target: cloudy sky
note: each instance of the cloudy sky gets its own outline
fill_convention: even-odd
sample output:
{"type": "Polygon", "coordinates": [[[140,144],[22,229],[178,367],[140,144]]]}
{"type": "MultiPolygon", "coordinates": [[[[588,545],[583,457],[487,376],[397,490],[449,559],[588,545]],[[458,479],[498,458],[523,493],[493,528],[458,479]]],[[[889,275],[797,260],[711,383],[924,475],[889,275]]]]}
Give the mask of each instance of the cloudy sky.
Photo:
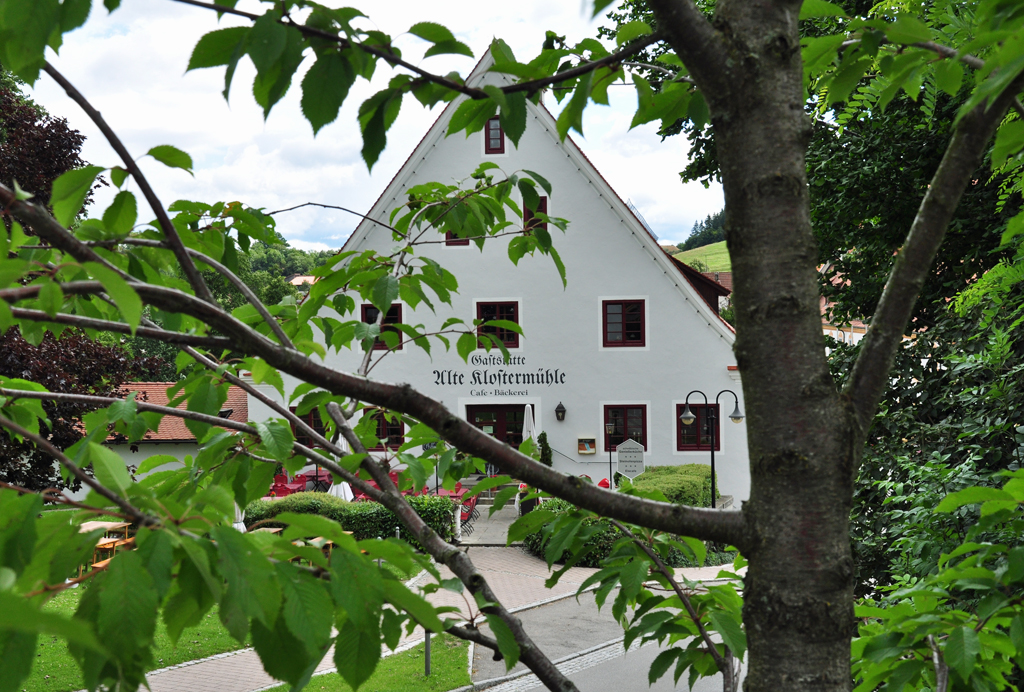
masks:
{"type": "MultiPolygon", "coordinates": [[[[213,12],[165,0],[123,0],[122,8],[111,15],[95,0],[88,24],[68,36],[53,64],[98,108],[136,157],[156,144],[172,144],[189,152],[195,161],[195,177],[145,159],[142,165],[165,205],[180,197],[210,202],[238,200],[270,211],[310,201],[367,210],[438,115],[407,97],[397,122],[388,133],[388,148],[370,173],[360,157],[361,141],[355,117],[359,102],[384,85],[391,73],[381,65],[373,83],[357,82],[337,121],[322,129],[315,139],[299,108],[299,80],[311,61],[304,63],[289,92],[265,121],[250,92],[254,70],[246,58],[237,70],[228,103],[222,98],[223,68],[184,72],[193,46],[205,32],[243,22],[226,16],[219,24],[213,12]]],[[[583,137],[572,135],[621,197],[631,199],[663,241],[678,242],[686,238],[694,222],[722,208],[721,189],[679,184],[678,173],[685,165],[686,143],[682,137],[660,142],[653,124],[627,131],[636,99],[630,87],[612,87],[612,107],[591,105],[586,112],[583,137]]],[[[428,3],[409,0],[380,0],[356,5],[370,16],[366,23],[392,35],[406,58],[436,72],[469,72],[476,60],[459,56],[441,56],[420,61],[425,43],[403,32],[415,22],[429,20],[444,23],[479,56],[495,35],[506,40],[521,60],[537,54],[547,28],[575,40],[594,35],[599,23],[576,1],[522,0],[512,3],[485,3],[450,0],[428,3]]],[[[294,247],[327,249],[340,247],[358,220],[337,211],[306,209],[278,216],[278,228],[294,247]]],[[[108,166],[119,163],[97,129],[45,74],[34,88],[33,98],[88,136],[82,156],[93,164],[108,166]]],[[[259,11],[255,0],[242,0],[238,8],[259,11]]]]}

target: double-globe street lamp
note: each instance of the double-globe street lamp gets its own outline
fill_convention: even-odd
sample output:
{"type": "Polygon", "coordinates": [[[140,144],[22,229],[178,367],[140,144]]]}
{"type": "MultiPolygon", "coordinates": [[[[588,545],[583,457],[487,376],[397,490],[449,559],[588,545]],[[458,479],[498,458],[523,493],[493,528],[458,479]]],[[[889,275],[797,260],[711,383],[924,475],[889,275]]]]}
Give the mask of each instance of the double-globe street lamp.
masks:
{"type": "MultiPolygon", "coordinates": [[[[735,409],[728,417],[735,423],[740,423],[744,417],[739,408],[737,394],[731,390],[726,389],[719,392],[715,399],[715,407],[709,405],[707,395],[699,390],[694,390],[687,394],[684,409],[679,418],[682,423],[687,426],[692,425],[697,419],[697,415],[690,410],[689,403],[689,397],[694,394],[699,394],[704,398],[705,412],[705,423],[709,430],[711,461],[711,507],[716,509],[716,483],[715,460],[716,434],[715,436],[716,411],[721,395],[727,393],[732,394],[735,401],[735,409]]],[[[698,449],[700,442],[700,431],[697,430],[697,443],[698,449]]]]}

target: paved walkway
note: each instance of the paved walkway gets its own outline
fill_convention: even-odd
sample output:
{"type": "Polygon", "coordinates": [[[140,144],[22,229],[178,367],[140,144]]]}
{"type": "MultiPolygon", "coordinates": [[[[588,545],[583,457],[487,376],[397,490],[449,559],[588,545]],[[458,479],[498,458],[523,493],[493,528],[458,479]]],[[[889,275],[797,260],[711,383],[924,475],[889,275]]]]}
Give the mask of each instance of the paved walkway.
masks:
{"type": "MultiPolygon", "coordinates": [[[[518,547],[504,547],[508,526],[518,517],[513,507],[505,507],[488,519],[487,508],[483,508],[472,535],[464,536],[463,547],[505,607],[512,611],[521,610],[571,596],[587,578],[596,572],[597,568],[571,568],[551,590],[544,585],[550,573],[545,562],[518,547]]],[[[245,649],[150,673],[148,680],[152,692],[255,692],[281,684],[266,674],[254,649],[245,649]]],[[[592,598],[582,597],[588,613],[583,619],[588,620],[589,633],[580,632],[578,638],[569,638],[559,645],[559,650],[581,651],[617,627],[610,629],[605,619],[611,621],[610,609],[605,609],[599,614],[593,613],[592,598]]],[[[440,590],[427,598],[435,606],[454,606],[467,618],[476,614],[476,605],[462,595],[445,590],[440,590]]],[[[720,567],[707,567],[700,569],[676,570],[692,580],[714,580],[720,567]]],[[[538,642],[551,639],[551,635],[542,636],[544,618],[534,614],[523,617],[532,622],[531,637],[537,632],[538,642]]],[[[399,650],[414,646],[423,639],[423,630],[418,628],[400,641],[399,650]]],[[[575,620],[572,604],[564,604],[554,616],[575,620]]],[[[317,668],[317,672],[333,670],[333,648],[317,668]]],[[[474,679],[492,676],[497,669],[483,664],[474,679]]],[[[424,572],[410,583],[415,586],[427,584],[431,578],[424,572]]],[[[443,579],[455,576],[443,566],[440,570],[443,579]]]]}
{"type": "MultiPolygon", "coordinates": [[[[491,506],[478,506],[480,517],[472,523],[472,533],[463,532],[461,546],[498,546],[502,547],[506,545],[508,528],[518,517],[517,510],[509,503],[501,509],[495,512],[492,516],[488,516],[491,506]]],[[[521,545],[521,542],[517,542],[512,545],[521,545]]]]}

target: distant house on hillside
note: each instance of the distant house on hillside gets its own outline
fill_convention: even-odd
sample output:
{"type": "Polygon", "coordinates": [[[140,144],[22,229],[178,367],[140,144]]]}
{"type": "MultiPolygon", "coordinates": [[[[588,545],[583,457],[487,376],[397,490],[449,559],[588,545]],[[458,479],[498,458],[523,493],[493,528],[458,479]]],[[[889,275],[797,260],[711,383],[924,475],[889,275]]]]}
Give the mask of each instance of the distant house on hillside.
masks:
{"type": "Polygon", "coordinates": [[[286,277],[286,281],[303,292],[307,292],[312,284],[315,283],[318,277],[310,275],[305,275],[295,274],[286,277]]]}

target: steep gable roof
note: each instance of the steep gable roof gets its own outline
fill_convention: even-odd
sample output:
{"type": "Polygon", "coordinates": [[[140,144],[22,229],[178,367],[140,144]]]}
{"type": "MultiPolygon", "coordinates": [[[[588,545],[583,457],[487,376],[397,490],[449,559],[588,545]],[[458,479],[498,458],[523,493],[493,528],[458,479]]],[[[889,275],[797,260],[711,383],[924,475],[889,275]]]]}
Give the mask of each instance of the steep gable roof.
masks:
{"type": "MultiPolygon", "coordinates": [[[[526,104],[528,115],[533,115],[549,136],[552,145],[564,151],[580,173],[597,190],[600,197],[608,201],[611,208],[652,259],[670,279],[683,298],[692,305],[706,324],[731,344],[735,338],[735,331],[718,313],[717,308],[695,284],[706,280],[700,274],[665,253],[661,248],[657,239],[612,187],[571,137],[566,137],[563,142],[558,139],[556,119],[543,103],[536,105],[527,100],[526,104]]],[[[425,160],[438,141],[445,137],[450,118],[466,97],[459,97],[447,105],[395,175],[348,239],[342,249],[349,250],[360,246],[374,228],[380,225],[372,219],[387,219],[389,211],[387,200],[397,198],[415,173],[416,162],[425,160]]],[[[505,74],[488,72],[495,60],[488,49],[466,79],[467,85],[476,85],[489,75],[512,84],[505,74]]],[[[713,290],[703,285],[705,292],[713,290]]]]}
{"type": "MultiPolygon", "coordinates": [[[[157,431],[149,431],[141,442],[195,442],[195,437],[185,425],[183,418],[167,415],[162,418],[157,431]]],[[[167,389],[175,385],[175,382],[132,382],[124,384],[122,389],[136,393],[136,400],[165,407],[168,403],[167,389]]],[[[222,410],[231,412],[226,418],[238,422],[248,422],[248,397],[244,390],[235,385],[228,388],[228,396],[222,410]]],[[[188,402],[181,402],[176,408],[185,410],[188,402]]],[[[117,442],[113,436],[107,442],[117,442]]]]}

